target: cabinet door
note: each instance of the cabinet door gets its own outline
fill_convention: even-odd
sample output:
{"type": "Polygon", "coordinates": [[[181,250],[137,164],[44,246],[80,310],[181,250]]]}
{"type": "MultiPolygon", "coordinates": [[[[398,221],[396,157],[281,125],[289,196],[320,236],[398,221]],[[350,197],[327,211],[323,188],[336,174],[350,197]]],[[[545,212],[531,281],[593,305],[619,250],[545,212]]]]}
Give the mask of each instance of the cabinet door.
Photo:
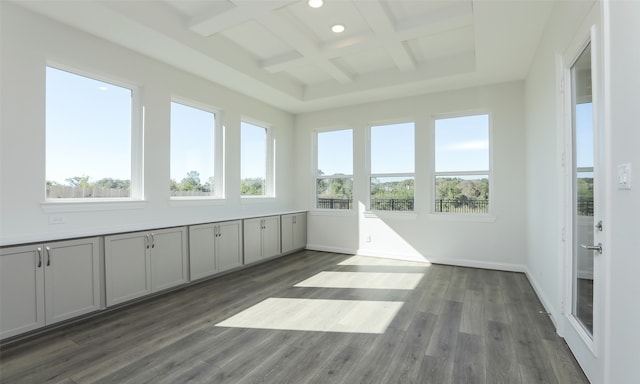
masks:
{"type": "Polygon", "coordinates": [[[294,219],[294,223],[292,227],[292,243],[293,249],[302,249],[306,247],[307,241],[306,213],[297,213],[294,219]]]}
{"type": "Polygon", "coordinates": [[[146,232],[139,232],[105,237],[105,258],[106,296],[107,306],[124,302],[151,293],[151,276],[149,254],[150,242],[146,232]]]}
{"type": "Polygon", "coordinates": [[[99,254],[99,238],[86,239],[58,242],[46,244],[44,253],[45,263],[46,323],[51,324],[100,309],[100,277],[99,254]]]}
{"type": "Polygon", "coordinates": [[[179,285],[187,282],[187,263],[186,230],[183,226],[179,228],[165,229],[151,232],[151,239],[152,237],[150,258],[151,264],[151,288],[153,292],[158,291],[179,285]]]}
{"type": "Polygon", "coordinates": [[[242,262],[243,247],[242,242],[242,221],[233,221],[231,222],[225,222],[217,224],[219,229],[219,235],[216,241],[217,245],[216,254],[218,265],[218,270],[221,272],[241,266],[242,262]]]}
{"type": "Polygon", "coordinates": [[[216,264],[215,246],[216,242],[216,224],[205,224],[201,225],[189,226],[189,242],[190,280],[194,280],[208,276],[217,272],[218,268],[216,264]]]}
{"type": "Polygon", "coordinates": [[[41,327],[45,325],[44,290],[44,264],[41,246],[20,246],[10,248],[0,249],[0,339],[12,336],[41,327]]]}
{"type": "Polygon", "coordinates": [[[262,257],[267,258],[275,256],[280,254],[280,216],[273,216],[264,218],[264,227],[262,233],[262,257]]]}
{"type": "Polygon", "coordinates": [[[294,229],[293,230],[294,215],[290,214],[281,216],[281,249],[283,254],[290,252],[294,249],[294,241],[293,237],[294,229]]]}
{"type": "Polygon", "coordinates": [[[244,220],[244,264],[249,264],[258,261],[262,258],[262,242],[261,238],[262,234],[262,228],[263,218],[257,218],[253,219],[248,219],[244,220]]]}

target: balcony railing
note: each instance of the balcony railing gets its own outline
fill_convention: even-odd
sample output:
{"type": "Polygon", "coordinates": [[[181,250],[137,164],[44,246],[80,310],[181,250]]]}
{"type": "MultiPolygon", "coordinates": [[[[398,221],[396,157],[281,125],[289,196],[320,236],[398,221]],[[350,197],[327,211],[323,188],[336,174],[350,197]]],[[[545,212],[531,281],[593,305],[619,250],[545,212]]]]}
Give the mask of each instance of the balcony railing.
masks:
{"type": "Polygon", "coordinates": [[[317,208],[322,209],[351,209],[352,205],[352,199],[345,199],[323,198],[317,198],[317,208]]]}
{"type": "Polygon", "coordinates": [[[477,199],[467,200],[449,200],[439,199],[435,201],[435,212],[456,213],[488,213],[489,200],[481,200],[477,199]]]}
{"type": "Polygon", "coordinates": [[[371,199],[371,210],[390,211],[414,211],[414,199],[371,199]]]}

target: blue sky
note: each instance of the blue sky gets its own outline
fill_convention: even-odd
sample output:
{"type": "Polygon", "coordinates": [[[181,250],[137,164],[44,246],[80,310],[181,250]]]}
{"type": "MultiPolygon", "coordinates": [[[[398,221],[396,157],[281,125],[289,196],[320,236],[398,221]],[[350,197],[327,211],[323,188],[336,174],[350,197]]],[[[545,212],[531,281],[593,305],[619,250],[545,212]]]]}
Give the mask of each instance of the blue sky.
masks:
{"type": "MultiPolygon", "coordinates": [[[[92,181],[107,177],[130,180],[131,160],[131,90],[47,67],[47,83],[46,116],[47,136],[46,180],[62,183],[73,176],[90,176],[92,181]]],[[[199,171],[202,184],[214,174],[213,163],[214,139],[212,128],[215,124],[213,113],[172,102],[171,114],[171,177],[178,182],[191,170],[199,171]]],[[[489,169],[488,114],[435,120],[435,149],[436,170],[440,172],[489,169]]],[[[404,123],[371,127],[371,165],[373,173],[414,173],[414,123],[404,123]]],[[[319,133],[318,138],[318,167],[326,174],[353,174],[353,133],[349,129],[319,133]]],[[[265,129],[243,122],[241,126],[242,143],[241,178],[264,177],[266,156],[265,129]]],[[[593,148],[591,104],[581,104],[576,107],[578,128],[576,139],[579,147],[593,148]]],[[[583,167],[593,165],[593,151],[577,151],[577,165],[583,167]]]]}

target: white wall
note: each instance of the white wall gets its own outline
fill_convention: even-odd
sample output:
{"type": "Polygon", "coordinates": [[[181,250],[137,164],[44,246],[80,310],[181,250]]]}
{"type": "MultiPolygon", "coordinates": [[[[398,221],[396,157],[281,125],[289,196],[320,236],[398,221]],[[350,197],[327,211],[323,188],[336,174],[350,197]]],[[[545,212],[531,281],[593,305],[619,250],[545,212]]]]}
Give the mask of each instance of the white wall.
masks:
{"type": "Polygon", "coordinates": [[[391,257],[423,260],[481,267],[521,270],[525,260],[525,212],[526,192],[525,188],[523,82],[510,83],[435,94],[299,115],[296,119],[296,151],[297,164],[296,175],[302,184],[297,205],[311,210],[308,221],[309,233],[308,246],[315,249],[391,257]],[[453,219],[446,215],[431,214],[433,157],[430,131],[434,115],[469,112],[490,113],[491,125],[493,175],[490,193],[492,208],[491,217],[486,220],[453,219]],[[384,214],[373,217],[363,214],[367,200],[366,147],[367,128],[371,125],[415,120],[416,138],[416,215],[384,214]],[[314,152],[312,136],[317,129],[354,128],[354,204],[359,208],[351,213],[314,211],[312,168],[314,152]],[[366,241],[370,235],[371,243],[366,241]]]}
{"type": "Polygon", "coordinates": [[[556,55],[564,52],[575,35],[577,30],[591,8],[591,2],[559,2],[555,7],[527,77],[525,90],[526,128],[526,180],[528,193],[527,208],[527,269],[529,278],[556,324],[561,312],[563,251],[562,232],[564,216],[564,183],[562,163],[563,133],[562,126],[558,124],[558,84],[556,78],[556,55]]]}
{"type": "Polygon", "coordinates": [[[610,5],[610,115],[611,179],[609,185],[611,189],[610,223],[611,233],[608,256],[610,264],[610,294],[607,299],[609,308],[609,350],[610,372],[609,383],[640,383],[640,300],[640,196],[640,121],[638,117],[640,102],[640,23],[640,3],[632,1],[612,1],[610,5]],[[632,168],[632,190],[618,190],[615,185],[617,173],[617,164],[630,163],[632,168]]]}
{"type": "MultiPolygon", "coordinates": [[[[617,164],[630,163],[636,175],[640,166],[638,114],[640,80],[640,46],[636,43],[640,37],[640,2],[618,0],[594,5],[604,11],[605,41],[605,81],[605,95],[611,108],[605,112],[605,130],[608,134],[603,141],[608,156],[604,191],[608,198],[603,215],[608,235],[604,243],[606,260],[601,278],[605,279],[607,294],[604,298],[605,326],[601,341],[604,345],[605,370],[603,378],[596,378],[597,382],[628,384],[640,382],[640,354],[638,350],[640,343],[640,308],[638,301],[640,282],[638,275],[640,268],[640,190],[635,182],[630,190],[618,190],[616,184],[617,164]]],[[[562,126],[557,120],[559,109],[557,103],[556,54],[562,54],[575,36],[591,6],[591,2],[559,2],[556,6],[527,78],[525,91],[527,159],[527,186],[529,193],[527,216],[528,251],[526,260],[529,276],[562,333],[562,261],[564,257],[561,233],[563,222],[563,176],[561,155],[563,142],[562,126]]]]}
{"type": "Polygon", "coordinates": [[[292,152],[293,116],[262,103],[100,39],[39,16],[9,2],[1,1],[1,60],[0,189],[0,245],[140,229],[146,229],[235,218],[291,210],[294,190],[292,152]],[[145,203],[134,209],[118,206],[105,209],[43,208],[45,171],[45,67],[50,61],[91,74],[140,86],[145,110],[144,145],[144,169],[145,203]],[[169,202],[169,103],[172,95],[189,99],[220,109],[226,130],[226,201],[209,204],[175,204],[169,202]],[[245,116],[271,124],[276,142],[276,199],[254,199],[249,202],[240,200],[240,119],[245,116]],[[63,217],[65,224],[49,225],[50,214],[63,217]]]}

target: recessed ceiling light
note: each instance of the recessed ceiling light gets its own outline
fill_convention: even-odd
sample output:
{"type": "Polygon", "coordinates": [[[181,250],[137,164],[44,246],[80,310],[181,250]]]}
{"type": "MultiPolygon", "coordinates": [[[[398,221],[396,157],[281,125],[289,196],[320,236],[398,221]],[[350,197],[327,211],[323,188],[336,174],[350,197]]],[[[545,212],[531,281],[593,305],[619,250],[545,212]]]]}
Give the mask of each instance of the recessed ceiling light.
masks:
{"type": "Polygon", "coordinates": [[[320,8],[323,4],[323,0],[308,0],[308,5],[313,8],[320,8]]]}
{"type": "Polygon", "coordinates": [[[331,27],[331,30],[335,33],[340,33],[344,32],[345,28],[345,26],[340,24],[336,24],[331,27]]]}

